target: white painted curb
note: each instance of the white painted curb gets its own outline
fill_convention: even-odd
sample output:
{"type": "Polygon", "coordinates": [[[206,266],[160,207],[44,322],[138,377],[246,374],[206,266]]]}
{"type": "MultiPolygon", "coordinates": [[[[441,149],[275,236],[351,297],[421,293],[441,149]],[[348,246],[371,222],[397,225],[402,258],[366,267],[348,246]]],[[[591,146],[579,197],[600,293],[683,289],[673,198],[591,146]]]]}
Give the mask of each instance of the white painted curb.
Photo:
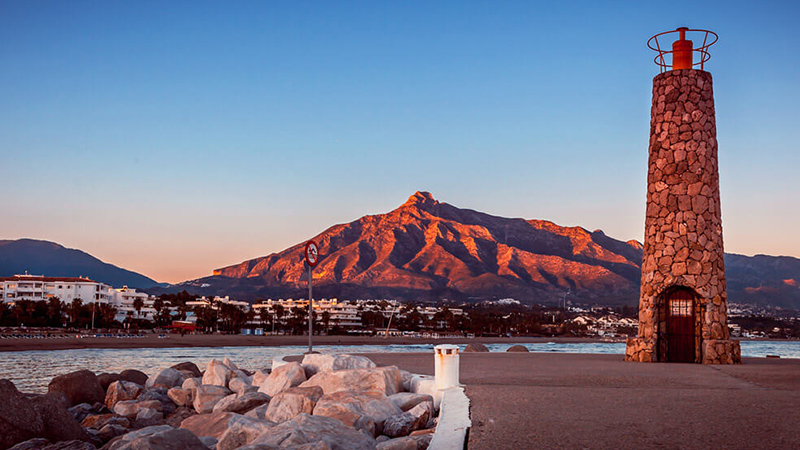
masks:
{"type": "Polygon", "coordinates": [[[471,425],[469,410],[470,406],[470,400],[466,395],[463,387],[452,387],[443,391],[439,420],[437,427],[430,444],[427,450],[462,450],[466,449],[467,439],[467,435],[471,425]]]}

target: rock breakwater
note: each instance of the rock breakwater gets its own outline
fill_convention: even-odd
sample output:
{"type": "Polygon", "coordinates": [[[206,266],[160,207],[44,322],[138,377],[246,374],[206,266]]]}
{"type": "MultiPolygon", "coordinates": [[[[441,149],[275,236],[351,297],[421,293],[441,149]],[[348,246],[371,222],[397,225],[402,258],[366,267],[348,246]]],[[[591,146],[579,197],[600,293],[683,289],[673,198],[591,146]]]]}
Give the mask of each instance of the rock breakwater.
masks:
{"type": "Polygon", "coordinates": [[[274,369],[244,370],[228,359],[210,361],[202,372],[194,363],[185,362],[158,371],[148,377],[133,369],[117,374],[96,374],[83,370],[53,378],[46,395],[20,393],[8,379],[0,382],[0,450],[131,450],[144,448],[158,450],[262,450],[283,449],[306,450],[356,450],[427,449],[438,422],[438,410],[433,396],[414,388],[413,375],[394,366],[378,367],[366,357],[349,355],[306,355],[301,362],[290,362],[274,369]]]}

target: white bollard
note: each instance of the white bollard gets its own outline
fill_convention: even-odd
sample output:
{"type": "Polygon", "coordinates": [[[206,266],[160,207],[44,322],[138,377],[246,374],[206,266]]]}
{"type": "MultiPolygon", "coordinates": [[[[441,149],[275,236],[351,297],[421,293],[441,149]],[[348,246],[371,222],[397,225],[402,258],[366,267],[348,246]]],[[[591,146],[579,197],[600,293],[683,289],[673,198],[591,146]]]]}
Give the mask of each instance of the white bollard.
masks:
{"type": "Polygon", "coordinates": [[[435,381],[437,390],[441,390],[451,388],[459,385],[459,347],[455,345],[443,344],[434,347],[435,355],[435,381]]]}

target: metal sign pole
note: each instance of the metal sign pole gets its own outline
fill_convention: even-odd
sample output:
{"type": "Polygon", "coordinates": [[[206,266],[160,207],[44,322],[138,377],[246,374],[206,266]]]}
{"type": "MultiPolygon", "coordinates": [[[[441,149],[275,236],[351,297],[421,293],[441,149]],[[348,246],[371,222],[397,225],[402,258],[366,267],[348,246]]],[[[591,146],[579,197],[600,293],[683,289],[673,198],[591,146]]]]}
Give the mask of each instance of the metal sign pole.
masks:
{"type": "Polygon", "coordinates": [[[308,296],[309,300],[308,323],[308,351],[310,354],[313,350],[312,342],[313,328],[313,305],[312,282],[312,272],[313,268],[310,264],[308,267],[308,286],[309,292],[308,296]]]}

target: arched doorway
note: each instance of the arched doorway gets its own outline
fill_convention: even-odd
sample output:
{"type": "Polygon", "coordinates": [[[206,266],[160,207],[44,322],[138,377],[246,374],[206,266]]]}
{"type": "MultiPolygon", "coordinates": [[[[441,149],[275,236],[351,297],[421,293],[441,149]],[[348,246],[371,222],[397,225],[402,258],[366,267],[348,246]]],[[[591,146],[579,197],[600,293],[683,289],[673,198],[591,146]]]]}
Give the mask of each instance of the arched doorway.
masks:
{"type": "Polygon", "coordinates": [[[664,297],[666,336],[666,358],[666,362],[684,362],[691,363],[695,362],[695,352],[696,348],[695,335],[695,295],[691,289],[681,287],[670,291],[664,297]]]}

